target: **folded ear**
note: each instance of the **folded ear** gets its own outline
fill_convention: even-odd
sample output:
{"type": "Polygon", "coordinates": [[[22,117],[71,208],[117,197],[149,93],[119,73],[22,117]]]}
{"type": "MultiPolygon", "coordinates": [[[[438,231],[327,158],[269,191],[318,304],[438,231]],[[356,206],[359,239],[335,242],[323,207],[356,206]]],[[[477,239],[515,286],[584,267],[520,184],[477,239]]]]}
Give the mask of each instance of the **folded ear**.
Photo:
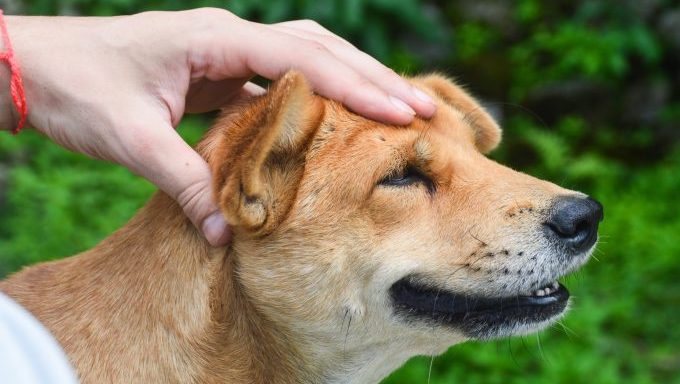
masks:
{"type": "Polygon", "coordinates": [[[224,114],[217,122],[214,129],[216,137],[211,137],[209,161],[213,170],[215,195],[222,210],[231,225],[257,235],[267,234],[277,227],[286,216],[296,196],[298,186],[303,174],[307,148],[323,117],[324,103],[313,92],[301,73],[291,71],[275,82],[267,93],[236,114],[224,114]]]}
{"type": "Polygon", "coordinates": [[[453,80],[437,74],[433,74],[422,77],[414,78],[415,82],[418,83],[431,90],[444,102],[450,105],[462,113],[475,131],[476,145],[480,152],[487,153],[497,147],[501,139],[501,130],[496,122],[481,105],[462,88],[455,84],[453,80]]]}

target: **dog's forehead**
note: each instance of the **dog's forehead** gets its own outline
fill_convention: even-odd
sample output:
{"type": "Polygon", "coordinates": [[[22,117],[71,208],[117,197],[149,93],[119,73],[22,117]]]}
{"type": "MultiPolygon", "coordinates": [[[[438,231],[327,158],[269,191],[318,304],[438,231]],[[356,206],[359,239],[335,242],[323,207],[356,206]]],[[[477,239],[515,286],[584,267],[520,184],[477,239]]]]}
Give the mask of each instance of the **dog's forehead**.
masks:
{"type": "Polygon", "coordinates": [[[326,113],[318,134],[319,138],[340,140],[349,146],[354,146],[373,142],[377,139],[387,145],[411,144],[417,139],[433,142],[439,146],[446,146],[446,144],[453,144],[474,150],[475,133],[465,115],[458,110],[442,102],[438,103],[438,109],[434,116],[428,119],[417,117],[410,124],[403,126],[390,125],[368,119],[348,111],[341,105],[332,101],[327,103],[326,113]]]}

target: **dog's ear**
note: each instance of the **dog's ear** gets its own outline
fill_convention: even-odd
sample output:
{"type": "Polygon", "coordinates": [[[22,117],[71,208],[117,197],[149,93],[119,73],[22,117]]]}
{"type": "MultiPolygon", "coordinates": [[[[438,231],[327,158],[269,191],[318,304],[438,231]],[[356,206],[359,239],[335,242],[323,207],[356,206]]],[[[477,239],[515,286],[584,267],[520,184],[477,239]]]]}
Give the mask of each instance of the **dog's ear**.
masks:
{"type": "Polygon", "coordinates": [[[224,114],[215,127],[218,137],[211,138],[211,153],[208,160],[213,168],[215,196],[230,225],[256,235],[265,235],[277,227],[287,214],[296,196],[298,186],[303,174],[307,148],[323,117],[324,103],[319,97],[315,96],[305,78],[300,73],[291,71],[275,82],[266,94],[256,99],[235,117],[224,114]]]}
{"type": "Polygon", "coordinates": [[[475,131],[475,135],[476,145],[480,152],[487,153],[493,150],[500,143],[501,137],[501,130],[497,123],[479,103],[452,80],[444,76],[436,74],[432,74],[422,77],[418,77],[414,79],[417,84],[420,84],[434,92],[437,97],[462,113],[471,126],[475,131]]]}

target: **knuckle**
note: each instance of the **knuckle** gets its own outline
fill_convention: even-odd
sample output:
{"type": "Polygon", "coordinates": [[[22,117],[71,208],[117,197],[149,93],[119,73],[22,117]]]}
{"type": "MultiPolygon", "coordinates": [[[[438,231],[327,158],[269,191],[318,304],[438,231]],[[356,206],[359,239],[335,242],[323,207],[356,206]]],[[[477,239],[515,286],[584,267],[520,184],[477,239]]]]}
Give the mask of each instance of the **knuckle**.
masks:
{"type": "Polygon", "coordinates": [[[358,77],[356,80],[356,85],[362,89],[364,89],[368,87],[374,87],[374,83],[367,78],[362,76],[358,76],[358,77]]]}
{"type": "Polygon", "coordinates": [[[332,36],[325,35],[321,35],[320,37],[319,35],[319,41],[321,41],[323,45],[327,46],[325,47],[332,46],[339,46],[340,43],[341,45],[342,40],[336,37],[332,36]]]}
{"type": "Polygon", "coordinates": [[[195,31],[212,35],[218,34],[222,32],[226,25],[231,25],[242,20],[232,13],[224,9],[209,7],[204,7],[188,11],[191,15],[190,20],[192,27],[191,31],[195,31]]]}
{"type": "Polygon", "coordinates": [[[392,80],[401,80],[401,76],[395,71],[392,69],[388,67],[383,66],[381,70],[381,76],[387,79],[392,80]]]}
{"type": "Polygon", "coordinates": [[[201,220],[205,210],[204,198],[206,197],[206,192],[211,188],[205,180],[198,180],[185,186],[179,191],[175,197],[175,199],[187,215],[189,217],[193,220],[201,220]]]}
{"type": "Polygon", "coordinates": [[[331,54],[329,49],[325,45],[318,41],[312,40],[301,39],[300,45],[300,49],[298,53],[299,58],[297,59],[307,62],[312,62],[316,60],[327,60],[331,59],[331,54]]]}
{"type": "Polygon", "coordinates": [[[311,19],[303,19],[298,21],[299,25],[306,27],[310,29],[320,30],[324,30],[325,32],[325,28],[320,24],[316,21],[311,19]]]}
{"type": "Polygon", "coordinates": [[[194,47],[203,47],[213,45],[216,37],[224,35],[225,31],[225,26],[232,26],[239,20],[237,16],[224,9],[208,7],[203,7],[189,10],[182,13],[183,21],[191,27],[180,29],[182,36],[190,40],[189,46],[194,47]]]}
{"type": "Polygon", "coordinates": [[[322,43],[318,41],[311,41],[311,39],[308,43],[309,50],[312,52],[327,53],[328,53],[328,50],[326,46],[322,43]]]}
{"type": "Polygon", "coordinates": [[[225,9],[213,7],[201,7],[191,11],[197,18],[204,19],[206,18],[211,19],[215,19],[222,20],[226,17],[232,18],[236,16],[225,9]]]}

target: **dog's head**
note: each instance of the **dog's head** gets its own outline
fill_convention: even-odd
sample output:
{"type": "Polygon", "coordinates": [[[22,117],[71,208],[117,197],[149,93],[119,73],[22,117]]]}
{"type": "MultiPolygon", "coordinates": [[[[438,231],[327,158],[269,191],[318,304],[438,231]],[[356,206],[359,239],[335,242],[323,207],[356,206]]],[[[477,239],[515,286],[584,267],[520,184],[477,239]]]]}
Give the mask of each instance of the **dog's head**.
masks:
{"type": "Polygon", "coordinates": [[[411,79],[413,83],[429,92],[438,102],[438,113],[430,120],[417,119],[408,126],[389,126],[354,115],[337,103],[315,96],[301,74],[291,72],[274,84],[268,93],[236,111],[225,113],[203,145],[215,174],[216,197],[234,232],[233,253],[238,279],[259,313],[293,334],[346,348],[397,344],[405,356],[436,353],[459,341],[521,334],[542,329],[560,317],[568,306],[569,292],[556,280],[584,264],[596,243],[598,222],[602,219],[602,206],[586,196],[509,169],[483,156],[500,142],[500,128],[476,101],[448,79],[435,75],[411,79]]]}

